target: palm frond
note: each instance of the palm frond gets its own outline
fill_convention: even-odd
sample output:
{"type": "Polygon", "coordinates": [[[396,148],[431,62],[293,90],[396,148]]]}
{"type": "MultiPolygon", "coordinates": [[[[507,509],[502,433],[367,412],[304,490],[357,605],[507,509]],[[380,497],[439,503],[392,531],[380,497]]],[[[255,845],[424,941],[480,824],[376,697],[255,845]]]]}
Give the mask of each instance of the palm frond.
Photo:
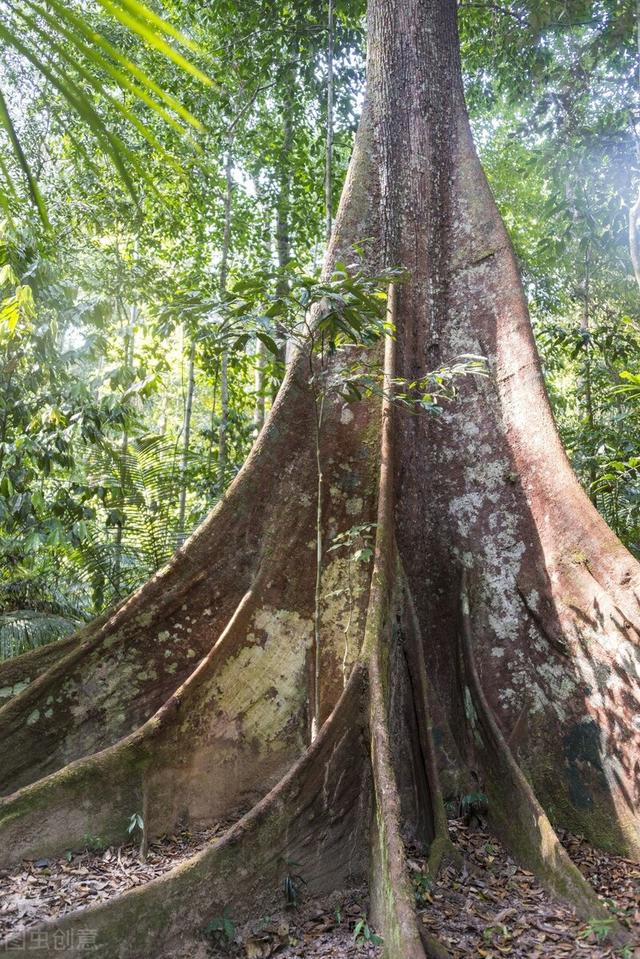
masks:
{"type": "Polygon", "coordinates": [[[73,632],[81,625],[80,621],[54,614],[26,609],[19,609],[0,614],[0,661],[8,659],[63,638],[73,632]]]}
{"type": "MultiPolygon", "coordinates": [[[[117,443],[104,443],[90,452],[89,479],[92,485],[104,491],[104,503],[101,515],[91,526],[91,534],[77,549],[73,558],[74,568],[81,581],[102,593],[106,601],[117,599],[131,591],[168,561],[187,531],[178,529],[180,489],[187,479],[181,470],[182,451],[179,452],[176,440],[160,435],[145,435],[130,442],[125,450],[117,443]]],[[[201,455],[191,451],[186,460],[187,471],[202,467],[201,455]]]]}
{"type": "MultiPolygon", "coordinates": [[[[136,64],[124,55],[107,39],[95,30],[80,16],[59,0],[49,0],[49,5],[56,15],[58,31],[82,53],[93,58],[96,65],[114,79],[122,89],[132,93],[152,109],[158,112],[159,116],[179,133],[183,133],[184,129],[168,111],[164,109],[150,94],[155,96],[186,123],[201,132],[203,128],[202,123],[174,97],[160,86],[136,64]]],[[[43,6],[34,0],[24,0],[25,4],[55,27],[56,22],[43,6]]]]}
{"type": "MultiPolygon", "coordinates": [[[[0,89],[0,124],[7,134],[19,166],[23,173],[27,182],[30,195],[39,212],[45,226],[49,226],[45,205],[35,177],[32,172],[11,119],[4,95],[0,89]]],[[[10,175],[4,163],[2,163],[2,172],[9,185],[11,185],[10,175]]]]}
{"type": "MultiPolygon", "coordinates": [[[[166,126],[186,137],[189,129],[202,130],[202,125],[179,101],[90,24],[91,13],[78,3],[77,7],[62,0],[49,0],[46,6],[37,0],[0,1],[0,45],[28,63],[62,98],[81,119],[118,172],[131,198],[137,199],[136,181],[142,181],[153,190],[157,188],[142,162],[115,131],[113,120],[117,117],[147,142],[152,150],[179,173],[183,172],[179,164],[164,147],[155,133],[121,98],[110,94],[105,79],[113,81],[132,103],[142,105],[166,126]]],[[[177,43],[191,54],[201,54],[199,46],[139,0],[98,0],[100,7],[132,36],[140,37],[148,47],[203,84],[213,83],[207,74],[176,48],[177,43]]],[[[10,143],[16,166],[24,178],[31,198],[46,226],[47,215],[42,193],[11,116],[7,98],[0,91],[0,127],[10,143]]],[[[16,191],[8,163],[3,163],[0,172],[3,182],[3,206],[16,191]]]]}
{"type": "Polygon", "coordinates": [[[157,15],[148,7],[137,0],[98,0],[102,7],[128,29],[142,38],[152,47],[171,60],[184,71],[189,73],[206,85],[211,85],[211,79],[165,40],[163,34],[173,37],[196,53],[198,49],[195,44],[157,15]]]}

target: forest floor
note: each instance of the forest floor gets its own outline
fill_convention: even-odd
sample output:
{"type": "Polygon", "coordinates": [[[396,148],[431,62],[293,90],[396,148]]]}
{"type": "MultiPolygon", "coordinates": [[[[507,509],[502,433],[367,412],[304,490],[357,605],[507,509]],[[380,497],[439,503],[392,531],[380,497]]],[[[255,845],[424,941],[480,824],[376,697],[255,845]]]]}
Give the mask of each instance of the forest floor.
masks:
{"type": "Polygon", "coordinates": [[[630,943],[624,948],[610,942],[610,924],[607,920],[588,923],[578,918],[572,909],[551,898],[531,873],[518,867],[496,839],[483,829],[468,828],[459,820],[449,822],[451,839],[463,855],[462,866],[446,864],[432,886],[424,876],[425,860],[413,855],[410,860],[419,907],[419,919],[430,934],[440,940],[453,959],[468,957],[527,959],[567,959],[577,957],[640,959],[640,865],[595,850],[578,837],[562,833],[561,838],[571,858],[630,934],[630,943]]]}
{"type": "Polygon", "coordinates": [[[199,852],[234,823],[234,819],[216,823],[213,827],[193,833],[187,830],[161,837],[149,844],[145,862],[140,858],[140,844],[132,841],[121,846],[105,848],[99,837],[86,837],[88,847],[81,853],[68,852],[64,858],[54,859],[25,860],[11,870],[0,871],[0,942],[5,938],[19,934],[45,920],[62,916],[80,907],[103,902],[155,879],[199,852]]]}
{"type": "MultiPolygon", "coordinates": [[[[468,828],[457,820],[450,822],[451,837],[463,856],[462,866],[446,864],[433,885],[424,874],[425,860],[409,849],[410,864],[418,905],[418,918],[427,932],[441,941],[453,959],[465,957],[528,959],[568,959],[572,957],[640,959],[640,866],[626,860],[595,851],[579,838],[568,834],[561,837],[570,855],[615,915],[630,931],[631,941],[625,948],[611,943],[608,922],[585,922],[545,893],[531,873],[518,867],[494,838],[483,829],[468,828]]],[[[137,843],[99,850],[95,849],[53,860],[24,861],[19,867],[0,873],[0,939],[25,934],[43,920],[57,917],[91,903],[104,901],[158,877],[204,848],[231,825],[230,820],[194,834],[186,830],[150,843],[145,862],[141,861],[137,843]]],[[[262,959],[274,955],[287,959],[371,959],[380,953],[374,931],[366,925],[367,890],[336,894],[322,902],[309,899],[302,881],[295,879],[293,898],[300,901],[275,916],[260,918],[238,930],[231,924],[211,935],[211,955],[262,959]]]]}

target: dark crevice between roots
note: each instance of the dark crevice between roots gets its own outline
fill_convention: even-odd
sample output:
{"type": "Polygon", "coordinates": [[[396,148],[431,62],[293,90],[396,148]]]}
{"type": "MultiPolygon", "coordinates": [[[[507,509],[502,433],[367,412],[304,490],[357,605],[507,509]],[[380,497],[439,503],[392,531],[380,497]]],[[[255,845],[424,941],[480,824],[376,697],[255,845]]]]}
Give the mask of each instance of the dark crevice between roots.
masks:
{"type": "Polygon", "coordinates": [[[451,841],[448,828],[448,820],[438,766],[438,756],[433,732],[434,726],[429,694],[427,673],[422,636],[412,596],[404,572],[400,570],[402,589],[404,618],[407,632],[404,650],[407,660],[419,730],[420,745],[429,791],[433,833],[429,851],[428,868],[431,877],[434,881],[443,863],[450,862],[459,865],[461,861],[460,853],[451,841]]]}

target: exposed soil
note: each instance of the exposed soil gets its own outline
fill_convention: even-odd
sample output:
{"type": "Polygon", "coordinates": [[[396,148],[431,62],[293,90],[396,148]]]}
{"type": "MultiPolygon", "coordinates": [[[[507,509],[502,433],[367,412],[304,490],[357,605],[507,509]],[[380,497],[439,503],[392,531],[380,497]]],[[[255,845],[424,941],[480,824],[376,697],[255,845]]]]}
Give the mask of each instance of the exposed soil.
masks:
{"type": "Polygon", "coordinates": [[[563,959],[567,957],[620,957],[640,959],[640,866],[624,859],[595,851],[578,837],[565,834],[561,838],[571,857],[612,911],[630,932],[631,942],[625,947],[612,945],[608,922],[585,923],[569,908],[550,898],[531,873],[518,867],[495,838],[482,829],[473,829],[456,820],[449,823],[451,836],[464,858],[462,866],[445,864],[433,886],[425,873],[425,860],[413,854],[410,860],[419,908],[419,920],[450,952],[452,959],[464,957],[484,957],[488,959],[510,956],[514,959],[563,959]]]}
{"type": "MultiPolygon", "coordinates": [[[[461,866],[445,863],[435,883],[429,883],[424,859],[410,849],[410,864],[418,905],[418,918],[429,933],[439,939],[454,959],[463,957],[560,959],[579,957],[640,959],[640,866],[621,858],[595,851],[580,838],[569,834],[560,836],[568,852],[608,906],[630,932],[631,940],[627,947],[611,944],[608,923],[584,923],[571,909],[552,900],[529,872],[518,867],[494,838],[482,828],[469,828],[457,820],[450,822],[451,837],[465,859],[461,866]]],[[[150,843],[145,863],[140,860],[138,845],[133,843],[100,851],[92,850],[55,860],[24,861],[19,868],[0,874],[0,938],[17,935],[41,922],[95,902],[102,902],[159,876],[198,852],[230,826],[229,820],[201,832],[182,831],[150,843]]],[[[225,929],[210,931],[211,957],[243,957],[261,959],[275,954],[286,959],[372,959],[380,953],[373,930],[366,925],[367,890],[338,893],[321,902],[308,899],[303,882],[295,876],[290,894],[294,901],[275,916],[261,917],[237,930],[230,917],[225,929]]]]}

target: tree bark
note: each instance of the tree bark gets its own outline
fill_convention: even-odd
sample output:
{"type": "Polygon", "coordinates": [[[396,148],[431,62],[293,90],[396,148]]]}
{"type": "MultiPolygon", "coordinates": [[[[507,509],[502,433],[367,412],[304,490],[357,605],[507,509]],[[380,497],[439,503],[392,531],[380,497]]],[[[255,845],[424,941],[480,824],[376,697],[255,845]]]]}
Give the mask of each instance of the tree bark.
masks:
{"type": "MultiPolygon", "coordinates": [[[[629,249],[635,280],[640,290],[640,242],[638,234],[640,227],[640,186],[636,198],[630,207],[628,226],[629,249]]],[[[637,55],[636,77],[638,89],[640,89],[640,3],[636,3],[636,27],[637,55]]],[[[640,144],[636,127],[637,118],[632,117],[631,126],[636,145],[636,157],[640,160],[640,144]]]]}
{"type": "MultiPolygon", "coordinates": [[[[124,369],[127,374],[132,366],[134,351],[135,326],[138,316],[138,309],[136,304],[132,304],[127,315],[126,310],[122,305],[122,311],[125,315],[124,320],[125,324],[123,338],[124,369]]],[[[121,570],[124,518],[117,522],[114,540],[114,548],[113,589],[115,595],[119,600],[122,596],[121,587],[121,570]]],[[[125,496],[126,470],[125,458],[129,453],[129,438],[128,429],[124,428],[120,445],[121,457],[119,475],[121,496],[125,496]]]]}
{"type": "MultiPolygon", "coordinates": [[[[5,797],[0,806],[0,863],[77,847],[87,831],[114,842],[122,838],[125,815],[146,796],[149,836],[172,829],[179,820],[201,825],[251,807],[223,839],[166,876],[101,906],[70,914],[55,927],[97,929],[96,957],[196,956],[205,919],[229,905],[239,920],[275,909],[284,860],[297,861],[313,896],[368,878],[374,922],[392,959],[420,959],[443,951],[419,936],[403,846],[406,839],[430,848],[436,865],[447,842],[443,798],[469,791],[470,771],[477,773],[489,797],[489,823],[521,863],[589,918],[604,915],[597,896],[564,854],[552,827],[570,827],[601,847],[638,857],[639,747],[638,692],[640,568],[601,520],[570,468],[550,413],[514,253],[474,150],[462,90],[454,0],[369,0],[368,94],[325,265],[353,261],[355,242],[370,249],[364,268],[403,267],[407,276],[388,297],[397,336],[385,343],[384,399],[345,404],[336,391],[326,396],[317,451],[315,398],[304,349],[293,361],[256,445],[219,505],[164,570],[0,709],[0,766],[5,797]],[[393,401],[393,382],[419,379],[441,364],[468,353],[487,357],[491,376],[466,381],[438,419],[408,412],[393,401]],[[376,549],[370,565],[358,564],[356,588],[344,593],[348,560],[326,548],[335,536],[363,523],[376,524],[376,549]],[[319,693],[309,664],[315,624],[320,623],[319,693]],[[345,661],[346,620],[359,640],[345,661]],[[318,736],[309,745],[310,708],[318,708],[318,736]],[[320,540],[320,602],[313,552],[320,540]],[[324,473],[318,499],[318,459],[324,473]]],[[[329,361],[332,382],[352,357],[340,351],[329,361]]]]}
{"type": "Polygon", "coordinates": [[[592,368],[590,334],[591,315],[590,288],[590,249],[588,245],[585,252],[584,271],[583,306],[580,328],[585,336],[584,344],[583,379],[585,410],[585,415],[589,436],[587,448],[591,448],[589,454],[589,478],[590,482],[589,496],[596,507],[597,501],[594,487],[597,477],[596,465],[594,456],[595,436],[595,419],[592,384],[592,368]]]}
{"type": "MultiPolygon", "coordinates": [[[[291,98],[287,98],[283,105],[283,134],[282,147],[280,152],[278,178],[278,197],[276,211],[276,239],[278,264],[279,270],[284,270],[291,260],[291,240],[290,231],[292,159],[293,137],[293,123],[292,114],[293,102],[291,98]]],[[[286,294],[288,290],[288,285],[284,277],[279,278],[278,295],[286,294]]]]}

